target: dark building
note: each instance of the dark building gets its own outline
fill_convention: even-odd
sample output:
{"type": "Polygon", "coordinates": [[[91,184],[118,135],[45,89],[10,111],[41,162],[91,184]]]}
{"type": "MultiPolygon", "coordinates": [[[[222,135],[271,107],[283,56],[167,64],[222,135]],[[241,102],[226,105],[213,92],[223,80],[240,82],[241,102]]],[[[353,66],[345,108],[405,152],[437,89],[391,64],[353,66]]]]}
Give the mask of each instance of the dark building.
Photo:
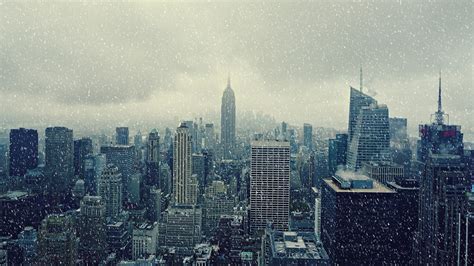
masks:
{"type": "Polygon", "coordinates": [[[221,143],[223,155],[223,159],[230,159],[234,157],[233,152],[235,144],[236,118],[236,108],[234,91],[232,90],[229,77],[227,86],[224,92],[222,97],[221,112],[221,143]]]}
{"type": "Polygon", "coordinates": [[[128,222],[120,221],[112,222],[107,224],[106,228],[106,239],[109,253],[115,253],[118,258],[126,259],[131,257],[132,245],[132,230],[128,222]]]}
{"type": "Polygon", "coordinates": [[[305,123],[303,126],[303,145],[307,147],[307,148],[311,150],[314,148],[313,145],[313,128],[311,124],[305,123]]]}
{"type": "Polygon", "coordinates": [[[90,138],[83,138],[74,141],[74,173],[76,176],[80,176],[84,178],[85,171],[84,170],[84,161],[86,157],[88,154],[92,154],[93,150],[92,141],[90,138]]]}
{"type": "Polygon", "coordinates": [[[396,192],[365,176],[353,172],[339,171],[333,176],[332,180],[328,179],[323,180],[321,192],[321,238],[332,263],[336,265],[358,265],[369,264],[378,265],[399,263],[399,254],[395,240],[398,232],[392,228],[398,218],[396,206],[397,196],[396,192]]]}
{"type": "Polygon", "coordinates": [[[45,218],[42,223],[38,234],[38,238],[39,246],[38,244],[39,261],[40,265],[75,265],[77,257],[78,240],[72,218],[63,214],[58,215],[54,214],[55,215],[50,215],[45,218]]]}
{"type": "Polygon", "coordinates": [[[458,261],[459,255],[462,262],[465,252],[461,247],[461,228],[465,228],[465,223],[462,217],[467,211],[468,205],[467,193],[470,184],[467,178],[467,172],[460,156],[455,155],[445,154],[431,154],[428,158],[420,184],[419,224],[418,228],[419,234],[419,264],[428,265],[455,265],[458,261]]]}
{"type": "Polygon", "coordinates": [[[129,145],[129,131],[128,127],[117,127],[116,130],[116,144],[119,145],[129,145]]]}
{"type": "Polygon", "coordinates": [[[396,192],[396,208],[398,212],[397,218],[395,220],[394,230],[398,232],[396,236],[395,242],[398,243],[396,247],[397,252],[400,256],[399,264],[404,265],[413,265],[414,261],[415,252],[414,248],[416,244],[416,233],[418,226],[418,215],[419,193],[419,183],[413,179],[405,179],[401,178],[391,182],[386,183],[388,187],[396,192]]]}
{"type": "Polygon", "coordinates": [[[27,171],[36,168],[38,164],[38,131],[31,129],[20,128],[18,129],[12,129],[10,132],[10,167],[9,171],[11,176],[15,176],[16,177],[25,175],[27,171]]]}
{"type": "Polygon", "coordinates": [[[341,165],[343,166],[346,165],[347,150],[348,144],[348,134],[336,134],[336,138],[334,139],[330,139],[329,142],[328,161],[329,175],[333,175],[336,171],[338,166],[341,165]]]}
{"type": "Polygon", "coordinates": [[[49,180],[49,189],[52,194],[58,195],[62,195],[69,192],[70,187],[72,187],[72,181],[74,174],[74,165],[73,142],[73,130],[63,127],[50,127],[46,129],[45,150],[45,158],[46,162],[45,169],[46,175],[49,180]]]}
{"type": "Polygon", "coordinates": [[[85,196],[81,201],[80,215],[77,222],[78,232],[80,238],[79,253],[81,258],[86,265],[96,265],[105,259],[107,253],[106,237],[106,228],[105,205],[100,196],[85,196]]]}

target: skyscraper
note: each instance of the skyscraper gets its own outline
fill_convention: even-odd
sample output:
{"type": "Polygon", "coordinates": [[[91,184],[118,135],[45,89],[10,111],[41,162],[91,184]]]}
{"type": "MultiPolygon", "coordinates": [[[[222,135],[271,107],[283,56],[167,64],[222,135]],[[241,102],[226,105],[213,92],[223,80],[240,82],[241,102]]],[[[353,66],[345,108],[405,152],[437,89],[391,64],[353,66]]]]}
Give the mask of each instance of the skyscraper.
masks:
{"type": "Polygon", "coordinates": [[[129,145],[129,131],[128,127],[117,127],[116,130],[116,144],[119,145],[129,145]]]}
{"type": "Polygon", "coordinates": [[[86,155],[91,154],[93,151],[92,140],[89,138],[80,138],[82,139],[75,140],[74,143],[74,163],[75,175],[79,175],[83,178],[85,173],[84,170],[84,162],[86,155]]]}
{"type": "Polygon", "coordinates": [[[236,117],[236,108],[234,91],[232,90],[229,77],[228,81],[227,86],[223,94],[222,100],[221,111],[221,142],[223,154],[223,159],[231,159],[233,156],[233,150],[235,145],[236,117]]]}
{"type": "Polygon", "coordinates": [[[110,217],[114,218],[118,216],[122,211],[122,175],[118,169],[115,165],[109,164],[103,171],[99,182],[98,191],[98,195],[102,197],[102,201],[104,202],[105,206],[105,213],[106,217],[110,217]]]}
{"type": "Polygon", "coordinates": [[[79,254],[84,261],[86,265],[98,264],[105,259],[107,246],[106,239],[106,227],[105,204],[100,196],[84,196],[80,204],[80,214],[77,222],[78,226],[78,232],[80,236],[79,254]]]}
{"type": "Polygon", "coordinates": [[[63,127],[51,127],[46,129],[45,152],[45,160],[46,162],[45,167],[46,174],[50,181],[49,183],[51,192],[55,194],[62,194],[67,193],[72,185],[72,179],[74,175],[74,165],[73,142],[73,130],[63,127]]]}
{"type": "Polygon", "coordinates": [[[432,115],[432,124],[419,125],[419,131],[420,139],[417,146],[417,160],[421,162],[426,162],[430,153],[438,154],[439,153],[463,156],[464,151],[463,144],[463,135],[461,132],[461,127],[457,125],[449,125],[445,123],[447,116],[442,109],[442,97],[441,77],[439,78],[438,101],[438,109],[436,113],[432,115]]]}
{"type": "Polygon", "coordinates": [[[331,263],[338,265],[361,265],[365,263],[377,265],[398,263],[399,255],[396,250],[397,244],[394,240],[399,232],[389,226],[397,222],[396,193],[366,176],[350,171],[338,171],[332,178],[323,180],[321,192],[321,235],[323,243],[331,259],[331,263]]]}
{"type": "Polygon", "coordinates": [[[328,160],[328,166],[329,174],[332,175],[336,172],[338,166],[341,165],[346,165],[347,152],[348,142],[348,134],[336,134],[336,138],[334,139],[329,139],[328,160]]]}
{"type": "MultiPolygon", "coordinates": [[[[462,243],[461,229],[465,228],[465,220],[462,218],[467,211],[468,203],[467,192],[470,184],[465,166],[462,162],[460,156],[447,154],[430,154],[427,161],[424,172],[421,178],[420,187],[419,224],[418,228],[419,234],[419,241],[418,245],[420,248],[418,264],[423,265],[456,265],[458,261],[458,256],[462,262],[464,251],[461,247],[462,243]]],[[[463,261],[460,265],[464,265],[463,261]]]]}
{"type": "Polygon", "coordinates": [[[384,105],[372,105],[369,107],[362,107],[360,110],[349,147],[347,157],[347,167],[354,170],[359,170],[363,162],[372,161],[383,161],[388,159],[390,143],[389,120],[389,113],[388,108],[384,105]]]}
{"type": "Polygon", "coordinates": [[[287,230],[289,219],[289,197],[290,175],[290,147],[289,142],[285,142],[265,140],[267,141],[252,141],[251,146],[250,200],[250,228],[253,233],[262,233],[270,221],[277,230],[287,230]]]}
{"type": "Polygon", "coordinates": [[[197,182],[196,178],[192,176],[192,139],[189,128],[187,127],[185,123],[182,123],[177,129],[175,135],[173,149],[173,187],[174,199],[176,204],[196,204],[197,200],[197,182]]]}
{"type": "Polygon", "coordinates": [[[306,124],[303,125],[303,143],[309,150],[313,149],[313,128],[311,124],[304,123],[306,124]]]}
{"type": "Polygon", "coordinates": [[[122,176],[122,182],[123,196],[122,200],[125,201],[128,199],[128,186],[131,178],[134,173],[134,157],[135,151],[134,146],[126,145],[115,145],[111,146],[102,146],[100,149],[101,153],[106,155],[107,164],[111,164],[115,165],[118,169],[122,176]]]}
{"type": "Polygon", "coordinates": [[[350,90],[350,100],[349,113],[348,136],[348,143],[351,142],[354,134],[358,116],[362,107],[367,107],[374,104],[378,104],[376,100],[370,96],[362,92],[362,87],[358,90],[351,87],[350,90]]]}
{"type": "Polygon", "coordinates": [[[38,261],[40,265],[75,265],[77,257],[78,241],[72,218],[63,214],[53,214],[46,217],[41,224],[38,235],[38,261]]]}
{"type": "Polygon", "coordinates": [[[26,174],[27,170],[30,170],[36,168],[38,164],[38,134],[36,130],[30,129],[18,128],[20,129],[12,129],[10,132],[10,176],[22,176],[26,174]]]}

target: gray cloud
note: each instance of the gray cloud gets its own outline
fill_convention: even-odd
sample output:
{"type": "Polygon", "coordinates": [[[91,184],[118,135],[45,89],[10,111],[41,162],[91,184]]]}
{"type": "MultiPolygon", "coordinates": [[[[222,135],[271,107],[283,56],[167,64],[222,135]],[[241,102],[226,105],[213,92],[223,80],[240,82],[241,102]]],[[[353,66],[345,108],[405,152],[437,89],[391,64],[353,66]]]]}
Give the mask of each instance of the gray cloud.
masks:
{"type": "Polygon", "coordinates": [[[472,106],[468,99],[473,99],[472,78],[472,10],[470,1],[432,3],[424,1],[407,2],[355,3],[321,1],[298,3],[271,3],[267,2],[239,4],[230,2],[206,3],[132,3],[94,4],[72,3],[62,4],[4,3],[0,5],[0,104],[1,112],[6,114],[3,125],[32,114],[48,121],[70,118],[74,120],[126,119],[131,120],[146,117],[151,120],[173,117],[191,116],[201,113],[217,112],[227,73],[231,72],[239,109],[262,111],[295,123],[307,121],[319,126],[346,127],[349,84],[358,85],[358,65],[364,65],[365,85],[378,93],[377,98],[389,105],[391,114],[409,117],[412,128],[422,121],[426,122],[435,105],[438,69],[443,69],[446,91],[446,108],[456,123],[462,123],[465,129],[473,131],[472,106]]]}

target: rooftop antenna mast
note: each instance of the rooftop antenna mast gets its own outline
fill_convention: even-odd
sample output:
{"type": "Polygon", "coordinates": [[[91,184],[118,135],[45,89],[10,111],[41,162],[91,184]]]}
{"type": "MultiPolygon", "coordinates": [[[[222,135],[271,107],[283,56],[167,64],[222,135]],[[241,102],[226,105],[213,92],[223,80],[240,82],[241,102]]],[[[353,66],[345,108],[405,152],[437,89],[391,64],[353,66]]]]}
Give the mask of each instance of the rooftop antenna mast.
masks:
{"type": "Polygon", "coordinates": [[[362,66],[360,66],[360,92],[363,92],[363,79],[362,66]]]}

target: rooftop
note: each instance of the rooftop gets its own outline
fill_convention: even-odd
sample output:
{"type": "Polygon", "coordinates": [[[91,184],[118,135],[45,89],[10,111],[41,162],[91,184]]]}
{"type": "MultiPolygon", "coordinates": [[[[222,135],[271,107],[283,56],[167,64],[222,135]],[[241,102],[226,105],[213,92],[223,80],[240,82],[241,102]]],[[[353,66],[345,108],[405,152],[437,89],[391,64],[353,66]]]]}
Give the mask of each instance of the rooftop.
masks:
{"type": "Polygon", "coordinates": [[[340,170],[335,174],[331,180],[325,178],[323,181],[330,186],[333,190],[337,192],[354,193],[396,193],[375,180],[371,179],[367,176],[354,171],[340,170]]]}
{"type": "Polygon", "coordinates": [[[300,259],[321,260],[329,260],[328,256],[321,243],[317,238],[314,233],[304,232],[288,232],[272,231],[270,235],[271,241],[272,254],[274,258],[300,259]]]}

